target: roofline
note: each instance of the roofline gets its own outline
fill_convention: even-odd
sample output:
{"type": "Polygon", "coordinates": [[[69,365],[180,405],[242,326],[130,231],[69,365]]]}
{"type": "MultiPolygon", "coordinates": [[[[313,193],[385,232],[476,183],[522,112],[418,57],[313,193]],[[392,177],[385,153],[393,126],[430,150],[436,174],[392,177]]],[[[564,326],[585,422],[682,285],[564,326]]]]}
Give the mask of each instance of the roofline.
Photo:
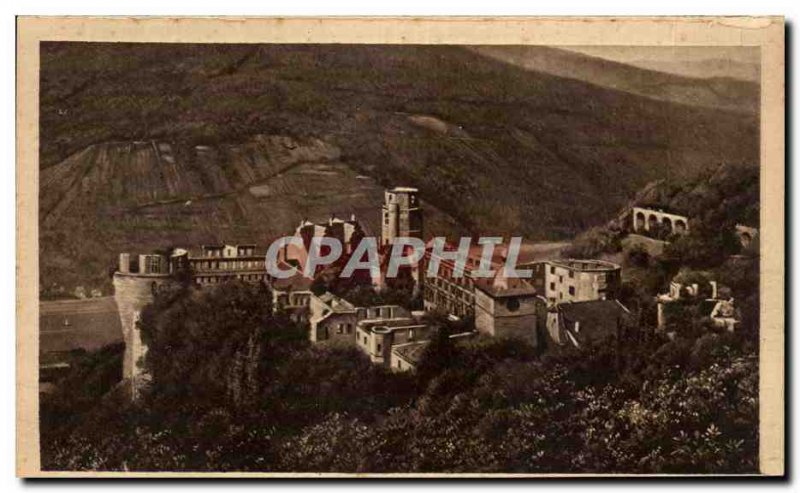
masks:
{"type": "Polygon", "coordinates": [[[521,264],[518,266],[521,267],[530,266],[539,263],[550,264],[581,272],[604,272],[617,270],[621,270],[621,265],[608,261],[597,259],[582,259],[570,258],[568,259],[556,259],[537,261],[521,264]],[[596,264],[598,267],[588,267],[590,268],[570,266],[570,262],[583,263],[589,263],[596,264]]]}

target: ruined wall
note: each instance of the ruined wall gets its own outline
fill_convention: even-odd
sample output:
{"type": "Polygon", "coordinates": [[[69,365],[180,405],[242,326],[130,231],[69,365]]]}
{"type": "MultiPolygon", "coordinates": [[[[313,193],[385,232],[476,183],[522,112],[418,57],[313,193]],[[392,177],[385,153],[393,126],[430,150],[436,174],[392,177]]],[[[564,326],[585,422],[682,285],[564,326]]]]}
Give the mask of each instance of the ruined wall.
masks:
{"type": "Polygon", "coordinates": [[[353,345],[355,342],[355,329],[358,320],[355,313],[333,313],[323,320],[315,321],[313,318],[310,324],[310,338],[311,342],[318,342],[329,341],[330,344],[340,344],[353,345]]]}

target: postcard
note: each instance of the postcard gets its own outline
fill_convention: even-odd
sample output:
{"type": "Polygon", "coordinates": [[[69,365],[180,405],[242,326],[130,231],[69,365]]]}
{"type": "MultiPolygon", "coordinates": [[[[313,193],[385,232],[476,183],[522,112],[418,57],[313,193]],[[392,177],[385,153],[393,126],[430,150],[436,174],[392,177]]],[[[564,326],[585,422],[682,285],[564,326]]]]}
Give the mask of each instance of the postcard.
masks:
{"type": "Polygon", "coordinates": [[[779,17],[222,18],[22,17],[18,18],[17,109],[17,475],[24,477],[360,477],[783,476],[785,455],[784,396],[784,19],[779,17]]]}

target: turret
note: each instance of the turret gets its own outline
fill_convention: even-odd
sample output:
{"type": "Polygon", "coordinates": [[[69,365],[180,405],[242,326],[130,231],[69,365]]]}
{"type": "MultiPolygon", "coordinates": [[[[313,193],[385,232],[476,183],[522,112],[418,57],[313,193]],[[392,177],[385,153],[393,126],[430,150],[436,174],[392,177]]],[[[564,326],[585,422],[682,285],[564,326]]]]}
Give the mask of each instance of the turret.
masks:
{"type": "Polygon", "coordinates": [[[422,238],[423,219],[418,197],[418,189],[409,187],[397,187],[385,191],[385,198],[382,210],[382,234],[381,245],[390,245],[394,237],[413,237],[422,238]]]}
{"type": "Polygon", "coordinates": [[[156,293],[161,290],[177,283],[172,274],[181,261],[182,256],[172,259],[160,254],[140,254],[137,262],[131,265],[129,253],[120,253],[119,258],[119,267],[113,278],[115,292],[114,296],[118,308],[125,344],[125,350],[123,362],[123,378],[129,386],[131,399],[136,399],[140,391],[150,378],[142,364],[147,348],[142,339],[138,323],[141,317],[141,311],[152,302],[156,293]]]}

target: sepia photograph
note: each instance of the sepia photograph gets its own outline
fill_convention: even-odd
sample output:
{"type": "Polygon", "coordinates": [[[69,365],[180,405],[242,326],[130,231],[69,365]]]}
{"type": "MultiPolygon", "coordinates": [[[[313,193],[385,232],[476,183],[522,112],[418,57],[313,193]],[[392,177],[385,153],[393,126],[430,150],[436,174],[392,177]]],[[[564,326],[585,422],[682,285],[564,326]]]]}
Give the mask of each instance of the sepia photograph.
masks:
{"type": "Polygon", "coordinates": [[[783,19],[746,18],[729,26],[708,19],[699,42],[631,36],[626,42],[596,34],[548,42],[455,36],[424,43],[413,33],[399,41],[298,40],[135,39],[82,39],[59,34],[19,45],[35,70],[17,78],[35,137],[18,166],[20,247],[28,251],[19,270],[32,297],[18,316],[18,370],[22,394],[23,471],[33,475],[239,474],[348,476],[725,475],[783,474],[783,19]],[[716,28],[779,33],[769,44],[711,37],[716,28]],[[768,49],[778,49],[778,64],[765,64],[768,49]]]}

